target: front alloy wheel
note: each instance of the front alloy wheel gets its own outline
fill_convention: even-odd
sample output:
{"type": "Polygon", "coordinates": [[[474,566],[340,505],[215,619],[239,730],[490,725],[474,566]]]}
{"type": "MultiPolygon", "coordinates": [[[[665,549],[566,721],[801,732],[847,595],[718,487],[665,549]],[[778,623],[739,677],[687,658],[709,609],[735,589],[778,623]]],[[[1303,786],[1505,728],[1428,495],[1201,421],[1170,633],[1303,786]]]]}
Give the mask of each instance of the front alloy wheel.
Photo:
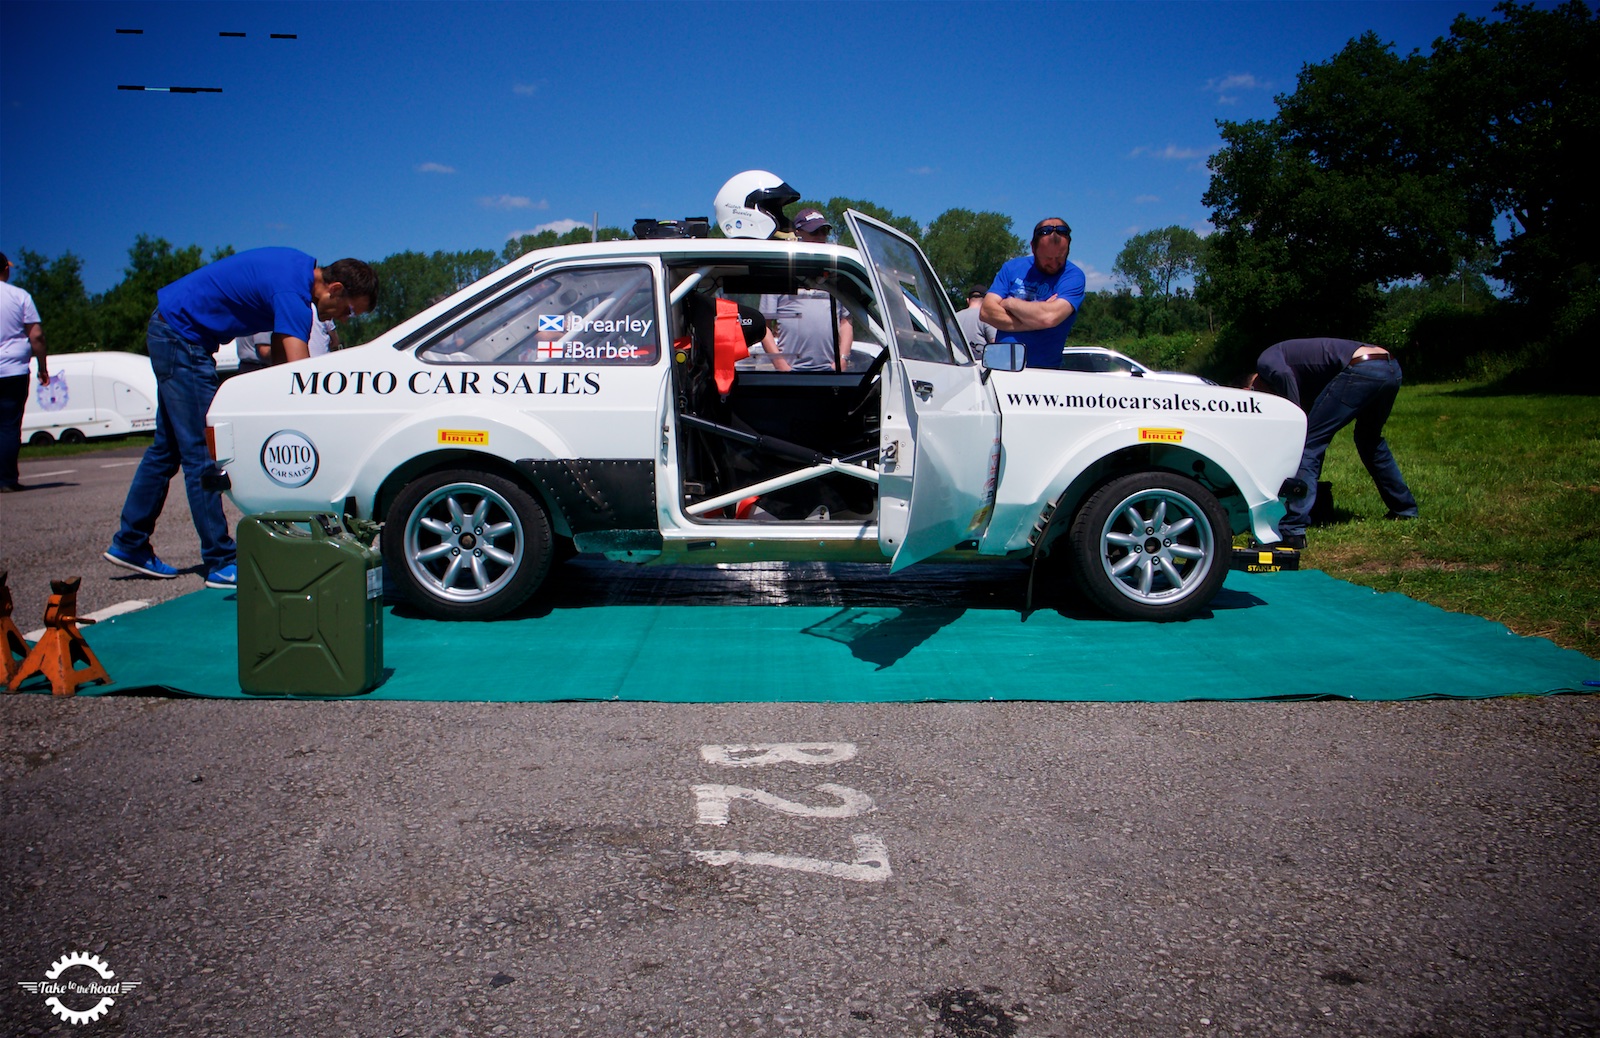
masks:
{"type": "Polygon", "coordinates": [[[443,619],[489,619],[508,612],[524,602],[543,581],[550,565],[552,536],[549,523],[541,504],[516,483],[491,473],[472,471],[443,471],[425,475],[407,486],[390,508],[383,541],[386,563],[412,602],[428,614],[443,619]]]}
{"type": "Polygon", "coordinates": [[[1213,494],[1192,479],[1167,472],[1143,472],[1116,478],[1089,497],[1075,518],[1069,535],[1077,580],[1090,598],[1113,615],[1134,619],[1171,620],[1190,617],[1208,605],[1226,578],[1231,547],[1229,517],[1213,494]]]}

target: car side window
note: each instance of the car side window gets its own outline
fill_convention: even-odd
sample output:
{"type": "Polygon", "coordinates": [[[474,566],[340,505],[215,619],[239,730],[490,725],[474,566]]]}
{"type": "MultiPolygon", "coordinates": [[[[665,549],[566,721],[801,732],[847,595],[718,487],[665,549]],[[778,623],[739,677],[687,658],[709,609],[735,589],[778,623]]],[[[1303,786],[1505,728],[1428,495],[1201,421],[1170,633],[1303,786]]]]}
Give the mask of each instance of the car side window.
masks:
{"type": "Polygon", "coordinates": [[[1061,366],[1063,369],[1082,372],[1132,374],[1133,368],[1118,358],[1099,353],[1068,352],[1064,356],[1061,366]]]}
{"type": "Polygon", "coordinates": [[[624,266],[559,269],[536,279],[434,338],[418,355],[425,361],[445,363],[651,365],[660,357],[660,331],[657,325],[653,272],[648,266],[624,266]]]}

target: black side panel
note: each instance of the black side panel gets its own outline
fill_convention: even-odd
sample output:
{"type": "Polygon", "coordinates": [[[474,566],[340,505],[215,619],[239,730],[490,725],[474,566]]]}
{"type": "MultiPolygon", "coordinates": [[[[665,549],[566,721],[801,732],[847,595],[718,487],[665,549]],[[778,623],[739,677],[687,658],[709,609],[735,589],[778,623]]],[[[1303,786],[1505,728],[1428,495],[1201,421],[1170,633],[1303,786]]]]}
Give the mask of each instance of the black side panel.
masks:
{"type": "Polygon", "coordinates": [[[557,460],[521,459],[515,464],[529,474],[560,510],[574,535],[611,530],[659,530],[656,513],[654,463],[650,460],[557,460]]]}

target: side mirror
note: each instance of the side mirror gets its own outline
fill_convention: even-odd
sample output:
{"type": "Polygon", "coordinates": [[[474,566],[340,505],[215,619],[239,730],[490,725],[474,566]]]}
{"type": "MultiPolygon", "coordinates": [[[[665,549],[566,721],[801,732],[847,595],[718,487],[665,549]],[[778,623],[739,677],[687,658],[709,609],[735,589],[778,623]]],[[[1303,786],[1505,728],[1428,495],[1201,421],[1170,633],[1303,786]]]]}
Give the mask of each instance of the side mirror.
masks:
{"type": "Polygon", "coordinates": [[[1023,344],[1014,342],[994,342],[986,345],[982,360],[984,367],[990,370],[1001,370],[1013,372],[1021,371],[1025,366],[1026,351],[1023,344]]]}

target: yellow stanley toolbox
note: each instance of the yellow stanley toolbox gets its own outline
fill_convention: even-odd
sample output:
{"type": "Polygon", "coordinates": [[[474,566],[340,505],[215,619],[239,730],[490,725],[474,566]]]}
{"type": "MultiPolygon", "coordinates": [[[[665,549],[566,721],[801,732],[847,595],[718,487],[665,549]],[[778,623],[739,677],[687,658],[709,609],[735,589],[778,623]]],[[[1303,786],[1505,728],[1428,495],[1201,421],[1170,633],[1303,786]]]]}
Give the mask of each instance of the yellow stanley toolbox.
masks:
{"type": "Polygon", "coordinates": [[[1256,547],[1235,547],[1232,551],[1231,570],[1259,573],[1268,572],[1295,571],[1299,569],[1300,554],[1298,550],[1277,545],[1267,545],[1256,547]]]}

